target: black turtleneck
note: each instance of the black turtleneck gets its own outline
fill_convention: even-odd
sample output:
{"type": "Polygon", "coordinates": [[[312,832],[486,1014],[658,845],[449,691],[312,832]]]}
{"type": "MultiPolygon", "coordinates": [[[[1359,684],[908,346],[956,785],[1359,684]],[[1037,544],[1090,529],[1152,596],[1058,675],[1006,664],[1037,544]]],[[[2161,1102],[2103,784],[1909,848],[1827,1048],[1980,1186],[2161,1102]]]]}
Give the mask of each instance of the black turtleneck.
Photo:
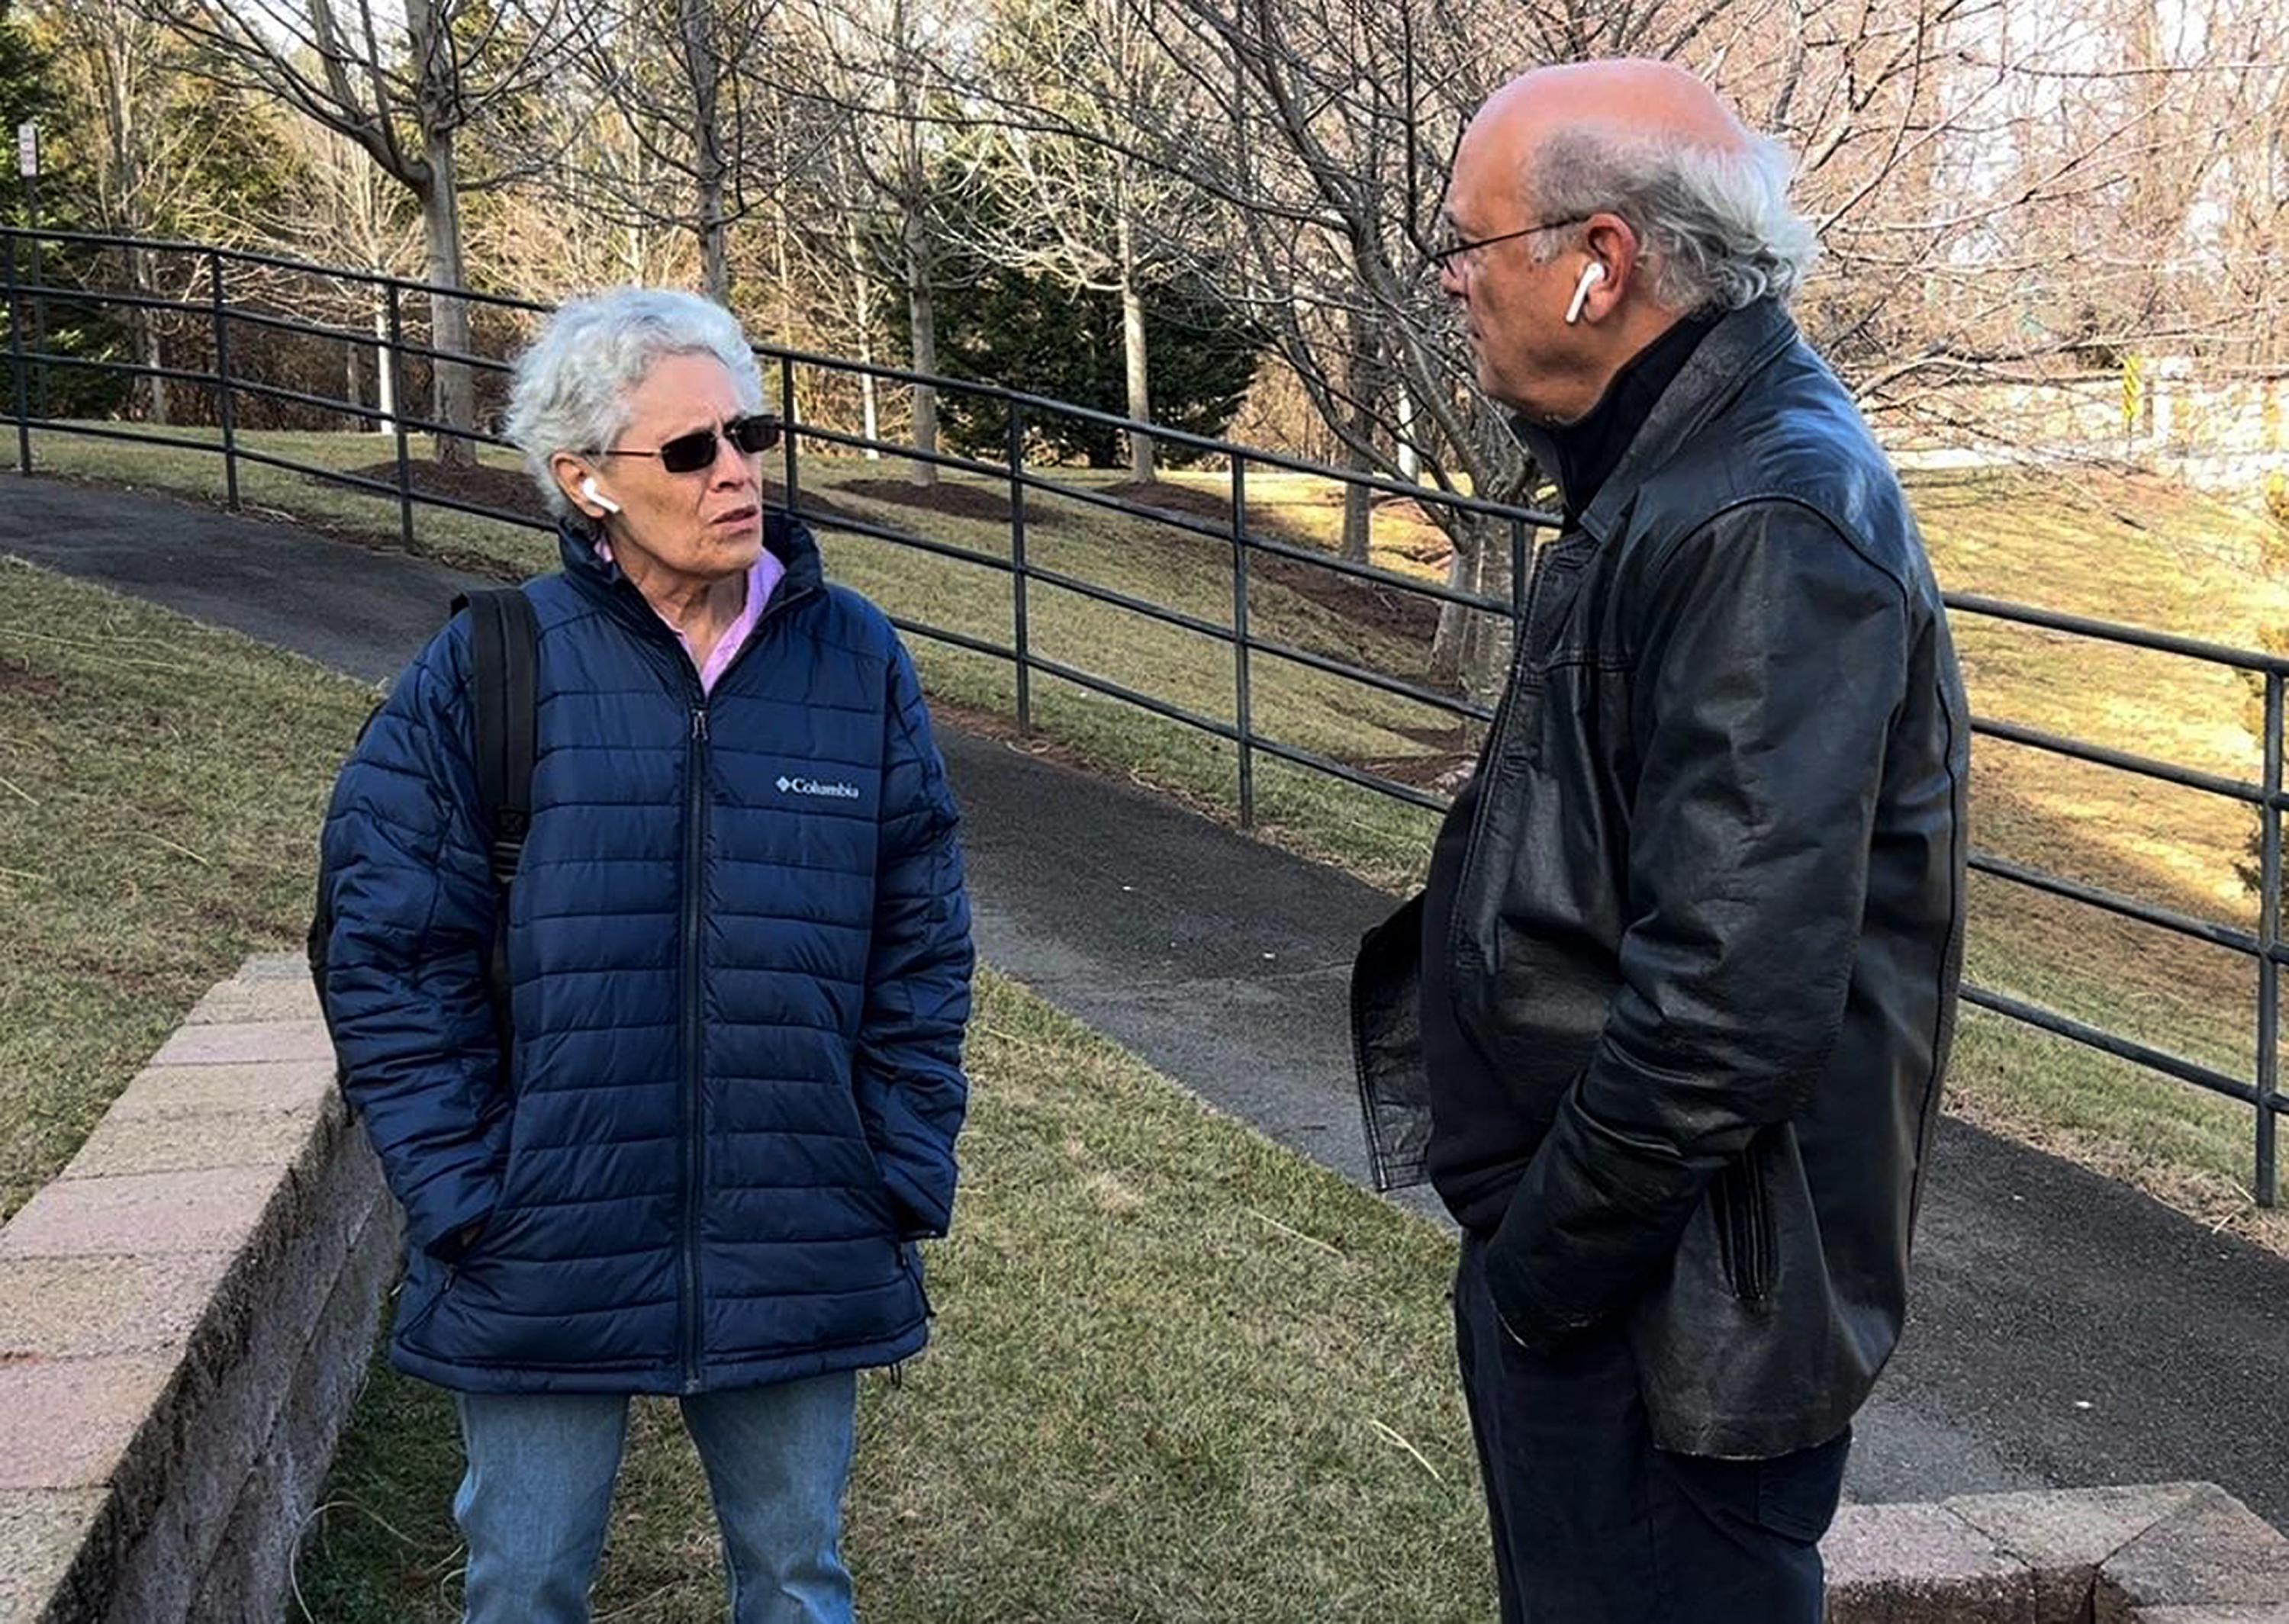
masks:
{"type": "MultiPolygon", "coordinates": [[[[1475,775],[1457,796],[1437,838],[1426,884],[1420,987],[1421,1029],[1432,1121],[1426,1171],[1456,1221],[1466,1229],[1486,1233],[1500,1221],[1536,1144],[1527,1120],[1461,1025],[1453,1000],[1448,945],[1456,895],[1482,784],[1475,775]]],[[[1631,443],[1718,317],[1682,319],[1623,367],[1591,412],[1573,424],[1545,431],[1555,442],[1559,466],[1550,471],[1559,483],[1568,528],[1574,526],[1621,461],[1631,443]]]]}
{"type": "Polygon", "coordinates": [[[1719,318],[1717,314],[1681,318],[1623,365],[1591,410],[1575,422],[1546,429],[1556,448],[1558,466],[1548,471],[1558,482],[1569,527],[1588,507],[1616,466],[1658,402],[1719,318]]]}

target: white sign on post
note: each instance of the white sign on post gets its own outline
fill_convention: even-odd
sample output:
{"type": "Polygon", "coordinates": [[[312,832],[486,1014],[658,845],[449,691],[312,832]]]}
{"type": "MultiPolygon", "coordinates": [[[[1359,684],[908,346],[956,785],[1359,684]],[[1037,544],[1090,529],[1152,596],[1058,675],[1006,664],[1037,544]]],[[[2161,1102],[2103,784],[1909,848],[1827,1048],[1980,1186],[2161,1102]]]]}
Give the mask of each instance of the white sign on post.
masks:
{"type": "Polygon", "coordinates": [[[27,179],[38,176],[38,133],[36,123],[28,121],[19,125],[17,131],[18,164],[20,175],[27,179]]]}

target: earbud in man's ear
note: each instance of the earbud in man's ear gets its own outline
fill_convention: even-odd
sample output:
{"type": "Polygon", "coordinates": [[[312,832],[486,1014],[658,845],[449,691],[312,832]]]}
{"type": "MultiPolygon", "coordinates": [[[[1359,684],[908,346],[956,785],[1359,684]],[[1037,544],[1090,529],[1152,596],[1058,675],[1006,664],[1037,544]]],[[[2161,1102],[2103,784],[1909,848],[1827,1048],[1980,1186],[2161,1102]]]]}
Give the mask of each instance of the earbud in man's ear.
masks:
{"type": "Polygon", "coordinates": [[[1602,263],[1592,261],[1583,272],[1565,316],[1566,322],[1570,325],[1578,323],[1591,291],[1606,279],[1607,272],[1602,263]]]}
{"type": "Polygon", "coordinates": [[[619,513],[622,510],[620,506],[600,492],[594,476],[583,477],[579,486],[580,493],[608,513],[619,513]]]}

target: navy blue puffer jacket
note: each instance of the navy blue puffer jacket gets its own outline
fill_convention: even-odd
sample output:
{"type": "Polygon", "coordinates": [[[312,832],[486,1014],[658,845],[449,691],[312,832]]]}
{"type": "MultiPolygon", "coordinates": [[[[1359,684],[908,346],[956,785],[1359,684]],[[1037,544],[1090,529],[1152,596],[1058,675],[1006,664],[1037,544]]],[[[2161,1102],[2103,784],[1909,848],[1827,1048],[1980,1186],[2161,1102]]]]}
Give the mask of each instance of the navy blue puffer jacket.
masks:
{"type": "Polygon", "coordinates": [[[409,1267],[391,1349],[397,1368],[456,1389],[690,1392],[765,1383],[905,1358],[925,1341],[927,1310],[914,1239],[946,1230],[966,1091],[960,1059],[973,961],[954,810],[911,662],[880,610],[823,580],[817,545],[800,525],[774,513],[766,539],[787,569],[751,640],[706,697],[680,642],[632,585],[576,531],[562,537],[563,571],[527,585],[539,623],[539,702],[532,824],[506,905],[514,1052],[505,1079],[483,976],[497,907],[475,821],[467,617],[458,617],[405,673],[339,778],[322,841],[330,935],[324,997],[348,1091],[406,1215],[409,1267]]]}

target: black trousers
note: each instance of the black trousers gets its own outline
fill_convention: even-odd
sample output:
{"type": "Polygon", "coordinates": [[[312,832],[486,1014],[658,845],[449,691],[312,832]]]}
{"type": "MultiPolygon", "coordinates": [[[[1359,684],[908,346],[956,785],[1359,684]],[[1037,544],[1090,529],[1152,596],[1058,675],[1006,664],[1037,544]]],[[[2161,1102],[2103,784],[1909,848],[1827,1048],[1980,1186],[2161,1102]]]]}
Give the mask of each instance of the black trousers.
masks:
{"type": "Polygon", "coordinates": [[[1767,1461],[1726,1461],[1676,1454],[1653,1446],[1633,1357],[1620,1328],[1593,1330],[1551,1357],[1526,1349],[1501,1328],[1487,1290],[1482,1241],[1465,1236],[1455,1293],[1458,1356],[1489,1505],[1504,1624],[1818,1624],[1823,1614],[1823,1571],[1817,1547],[1837,1508],[1851,1435],[1799,1453],[1767,1461]]]}

